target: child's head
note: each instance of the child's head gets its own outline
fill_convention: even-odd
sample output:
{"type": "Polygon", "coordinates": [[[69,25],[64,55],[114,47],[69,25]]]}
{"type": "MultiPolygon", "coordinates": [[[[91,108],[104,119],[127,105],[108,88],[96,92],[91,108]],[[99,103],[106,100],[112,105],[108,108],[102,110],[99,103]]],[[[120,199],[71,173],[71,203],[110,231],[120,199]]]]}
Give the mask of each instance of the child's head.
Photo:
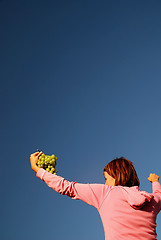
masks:
{"type": "Polygon", "coordinates": [[[107,172],[111,177],[115,179],[115,186],[119,185],[124,186],[130,187],[135,186],[139,186],[140,184],[135,168],[134,169],[134,164],[129,160],[123,157],[119,158],[116,158],[107,164],[104,169],[104,173],[107,172]]]}

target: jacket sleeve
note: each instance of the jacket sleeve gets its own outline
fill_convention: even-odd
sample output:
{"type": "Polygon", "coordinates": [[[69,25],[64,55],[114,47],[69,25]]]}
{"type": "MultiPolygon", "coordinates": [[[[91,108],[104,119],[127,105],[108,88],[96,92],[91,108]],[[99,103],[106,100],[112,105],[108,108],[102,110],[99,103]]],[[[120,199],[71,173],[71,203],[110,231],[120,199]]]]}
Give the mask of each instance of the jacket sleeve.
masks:
{"type": "Polygon", "coordinates": [[[161,209],[161,186],[159,182],[156,181],[152,183],[153,194],[156,194],[158,196],[159,200],[159,212],[161,209]]]}
{"type": "Polygon", "coordinates": [[[36,176],[42,180],[50,187],[57,192],[63,195],[66,195],[74,199],[78,199],[83,201],[88,204],[93,206],[98,209],[99,209],[100,206],[103,200],[105,195],[109,189],[111,187],[100,184],[83,184],[75,182],[70,182],[64,179],[63,177],[52,174],[48,172],[41,168],[37,172],[36,176]]]}

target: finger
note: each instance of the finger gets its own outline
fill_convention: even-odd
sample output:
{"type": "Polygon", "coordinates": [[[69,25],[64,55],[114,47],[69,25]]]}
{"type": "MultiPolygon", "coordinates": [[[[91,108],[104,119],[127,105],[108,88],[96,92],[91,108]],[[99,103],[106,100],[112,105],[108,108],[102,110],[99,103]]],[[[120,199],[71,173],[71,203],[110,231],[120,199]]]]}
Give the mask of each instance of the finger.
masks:
{"type": "Polygon", "coordinates": [[[37,154],[38,158],[43,154],[43,153],[44,152],[39,152],[38,156],[37,154]]]}
{"type": "Polygon", "coordinates": [[[30,157],[31,158],[35,155],[33,154],[31,154],[30,157]]]}
{"type": "Polygon", "coordinates": [[[30,157],[33,156],[37,155],[39,153],[37,152],[33,153],[30,155],[30,157]]]}
{"type": "Polygon", "coordinates": [[[40,152],[36,152],[35,151],[34,156],[38,156],[40,152]]]}

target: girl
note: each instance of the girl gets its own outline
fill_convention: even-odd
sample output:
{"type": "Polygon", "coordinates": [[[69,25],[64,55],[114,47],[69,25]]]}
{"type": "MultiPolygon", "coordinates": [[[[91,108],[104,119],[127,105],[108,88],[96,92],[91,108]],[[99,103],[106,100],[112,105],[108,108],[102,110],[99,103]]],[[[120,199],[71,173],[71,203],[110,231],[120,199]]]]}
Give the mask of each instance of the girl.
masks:
{"type": "Polygon", "coordinates": [[[50,187],[62,195],[66,195],[74,199],[79,199],[96,208],[100,215],[103,225],[105,233],[105,240],[157,240],[156,227],[156,219],[157,215],[161,209],[161,186],[159,182],[159,176],[151,173],[148,179],[152,184],[153,192],[152,194],[139,190],[139,180],[132,162],[122,157],[113,160],[105,166],[104,170],[105,184],[82,184],[75,182],[70,182],[59,176],[52,174],[37,166],[38,157],[43,153],[41,152],[36,152],[30,156],[31,167],[36,172],[36,176],[45,182],[50,187]]]}

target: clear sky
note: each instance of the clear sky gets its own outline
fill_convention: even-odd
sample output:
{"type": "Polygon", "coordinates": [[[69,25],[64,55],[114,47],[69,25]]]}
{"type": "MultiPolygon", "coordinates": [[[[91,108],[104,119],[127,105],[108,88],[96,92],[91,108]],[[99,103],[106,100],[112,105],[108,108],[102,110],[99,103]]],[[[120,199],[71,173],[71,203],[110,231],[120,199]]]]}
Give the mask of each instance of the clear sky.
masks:
{"type": "MultiPolygon", "coordinates": [[[[104,183],[103,170],[104,166],[115,157],[124,156],[134,162],[141,184],[140,189],[151,192],[151,183],[146,179],[151,171],[161,176],[161,12],[161,0],[140,0],[132,1],[126,0],[76,1],[78,0],[60,1],[43,0],[36,1],[0,0],[0,29],[1,34],[0,41],[1,119],[1,213],[2,226],[1,240],[44,240],[52,239],[61,240],[65,239],[78,240],[86,239],[99,240],[104,240],[104,232],[100,217],[96,209],[78,200],[74,200],[56,193],[36,177],[29,164],[29,156],[39,148],[46,154],[54,154],[58,157],[57,168],[59,174],[68,180],[84,183],[104,183]]],[[[161,217],[159,214],[157,222],[158,239],[161,239],[161,217]]]]}

